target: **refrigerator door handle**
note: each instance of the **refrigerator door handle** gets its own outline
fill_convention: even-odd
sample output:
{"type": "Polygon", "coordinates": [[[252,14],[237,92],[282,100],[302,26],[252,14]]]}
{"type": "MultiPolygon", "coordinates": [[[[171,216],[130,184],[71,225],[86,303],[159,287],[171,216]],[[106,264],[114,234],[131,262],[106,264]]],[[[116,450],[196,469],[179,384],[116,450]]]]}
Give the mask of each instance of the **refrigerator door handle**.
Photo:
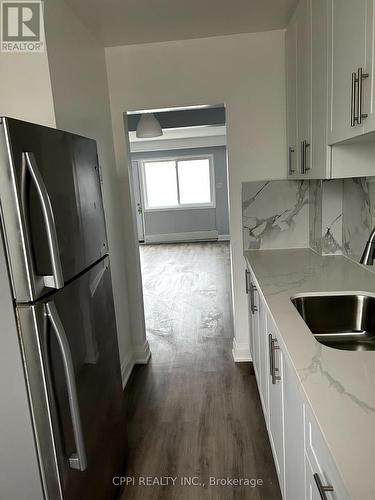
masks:
{"type": "Polygon", "coordinates": [[[76,448],[76,452],[69,457],[69,464],[72,469],[83,471],[87,468],[87,462],[86,451],[83,436],[78,399],[74,372],[74,368],[70,349],[67,337],[63,325],[59,316],[54,302],[52,301],[45,304],[45,313],[51,323],[52,328],[55,333],[62,357],[67,386],[70,410],[72,420],[74,436],[76,448]]]}
{"type": "Polygon", "coordinates": [[[34,154],[31,152],[23,152],[23,162],[28,168],[37,191],[41,206],[46,230],[53,274],[51,275],[43,276],[43,280],[46,287],[59,289],[64,286],[64,281],[61,262],[60,258],[58,241],[53,211],[48,192],[36,162],[34,154]]]}

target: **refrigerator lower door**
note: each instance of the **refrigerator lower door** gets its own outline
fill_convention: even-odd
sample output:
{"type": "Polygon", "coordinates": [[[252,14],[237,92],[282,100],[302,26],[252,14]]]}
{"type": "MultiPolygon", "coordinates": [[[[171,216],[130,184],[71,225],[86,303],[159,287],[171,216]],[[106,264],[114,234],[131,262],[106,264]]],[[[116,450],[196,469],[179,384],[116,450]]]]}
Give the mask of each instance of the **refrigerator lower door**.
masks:
{"type": "Polygon", "coordinates": [[[0,123],[0,193],[2,225],[6,241],[10,271],[15,298],[18,303],[36,301],[54,289],[58,289],[108,253],[100,183],[99,168],[95,141],[62,131],[9,118],[1,118],[0,123]]]}
{"type": "Polygon", "coordinates": [[[17,308],[21,340],[42,477],[47,499],[79,500],[85,498],[92,500],[111,499],[117,494],[112,481],[113,477],[122,474],[125,456],[125,443],[123,397],[109,263],[107,257],[87,272],[47,299],[34,305],[17,308]]]}

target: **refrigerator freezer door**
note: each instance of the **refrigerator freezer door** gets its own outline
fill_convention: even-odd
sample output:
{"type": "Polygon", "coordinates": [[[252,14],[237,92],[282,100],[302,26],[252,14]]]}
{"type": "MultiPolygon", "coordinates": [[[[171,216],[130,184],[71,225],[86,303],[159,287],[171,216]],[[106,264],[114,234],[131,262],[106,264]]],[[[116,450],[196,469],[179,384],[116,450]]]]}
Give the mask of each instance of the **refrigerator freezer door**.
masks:
{"type": "Polygon", "coordinates": [[[86,498],[97,500],[114,498],[117,492],[112,482],[113,477],[122,474],[125,456],[125,442],[123,397],[109,265],[107,257],[84,274],[45,300],[31,306],[19,306],[17,310],[32,412],[43,480],[47,498],[70,500],[86,498]]]}
{"type": "Polygon", "coordinates": [[[107,245],[95,141],[50,128],[3,117],[0,128],[0,193],[3,231],[5,236],[14,294],[17,302],[28,302],[37,300],[54,288],[58,289],[107,253],[107,245]]]}

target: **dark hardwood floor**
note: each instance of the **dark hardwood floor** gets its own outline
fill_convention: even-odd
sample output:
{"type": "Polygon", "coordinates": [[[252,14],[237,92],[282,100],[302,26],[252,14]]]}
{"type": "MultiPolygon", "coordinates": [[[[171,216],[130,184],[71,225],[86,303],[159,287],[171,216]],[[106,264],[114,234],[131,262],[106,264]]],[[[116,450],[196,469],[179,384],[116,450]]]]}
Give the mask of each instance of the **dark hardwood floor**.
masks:
{"type": "Polygon", "coordinates": [[[135,484],[124,488],[121,499],[209,500],[279,500],[281,497],[252,367],[250,363],[234,364],[232,356],[232,328],[229,253],[229,245],[225,243],[196,243],[141,247],[147,331],[153,357],[147,366],[136,365],[125,391],[128,450],[126,477],[134,477],[135,484]],[[209,486],[209,477],[218,478],[263,480],[262,486],[209,486]],[[165,477],[176,478],[175,484],[148,486],[138,484],[143,477],[167,481],[165,477]],[[199,485],[180,485],[184,478],[193,478],[199,485]]]}

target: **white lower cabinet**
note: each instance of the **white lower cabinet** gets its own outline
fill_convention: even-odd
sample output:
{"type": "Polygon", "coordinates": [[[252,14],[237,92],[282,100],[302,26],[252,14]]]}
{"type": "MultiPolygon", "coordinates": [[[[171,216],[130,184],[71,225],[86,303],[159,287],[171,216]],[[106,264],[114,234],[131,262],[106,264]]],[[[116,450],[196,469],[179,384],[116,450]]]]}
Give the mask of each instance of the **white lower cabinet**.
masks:
{"type": "Polygon", "coordinates": [[[339,474],[315,419],[309,407],[306,403],[304,407],[305,456],[306,500],[315,499],[315,498],[325,500],[324,493],[327,500],[349,500],[349,496],[344,486],[341,478],[339,474]],[[321,494],[319,494],[319,484],[322,489],[327,489],[321,494]]]}
{"type": "Polygon", "coordinates": [[[249,269],[246,275],[246,287],[249,294],[250,336],[250,343],[254,367],[271,446],[283,500],[350,500],[349,496],[305,396],[296,373],[287,356],[283,351],[280,334],[259,288],[255,276],[249,269]]]}
{"type": "Polygon", "coordinates": [[[321,497],[314,479],[314,468],[311,464],[307,456],[306,455],[304,460],[305,468],[305,500],[321,500],[321,497]]]}
{"type": "Polygon", "coordinates": [[[268,416],[268,358],[266,353],[268,349],[267,339],[265,334],[267,327],[267,309],[265,303],[260,298],[253,274],[249,271],[246,272],[246,288],[249,298],[250,330],[250,346],[254,369],[259,389],[260,397],[264,413],[268,416]]]}
{"type": "Polygon", "coordinates": [[[299,394],[298,382],[284,357],[283,387],[284,389],[284,425],[285,447],[285,498],[289,500],[303,500],[303,493],[305,489],[305,469],[304,460],[305,456],[304,441],[304,409],[302,399],[299,394]]]}
{"type": "MultiPolygon", "coordinates": [[[[259,322],[259,296],[257,292],[256,287],[254,284],[253,279],[251,279],[249,292],[250,296],[250,303],[251,325],[252,331],[253,353],[253,360],[254,370],[257,378],[258,386],[260,386],[261,382],[261,362],[262,356],[260,350],[261,349],[259,331],[260,331],[259,322]]],[[[253,278],[251,274],[251,278],[253,278]]]]}
{"type": "Polygon", "coordinates": [[[250,272],[247,268],[245,271],[245,279],[246,293],[248,297],[248,303],[249,325],[249,342],[251,357],[253,361],[254,359],[254,327],[252,307],[252,294],[251,296],[250,291],[251,273],[250,272]]]}
{"type": "Polygon", "coordinates": [[[268,349],[269,363],[268,392],[269,396],[268,400],[269,412],[269,436],[281,490],[284,493],[284,393],[283,389],[284,381],[283,358],[283,354],[280,348],[276,328],[270,315],[267,316],[267,329],[268,349]]]}
{"type": "Polygon", "coordinates": [[[267,310],[263,300],[258,300],[259,334],[258,332],[259,340],[260,364],[260,382],[259,389],[261,401],[263,407],[264,415],[269,415],[268,379],[269,367],[267,352],[268,347],[266,335],[263,333],[267,331],[267,310]]]}

